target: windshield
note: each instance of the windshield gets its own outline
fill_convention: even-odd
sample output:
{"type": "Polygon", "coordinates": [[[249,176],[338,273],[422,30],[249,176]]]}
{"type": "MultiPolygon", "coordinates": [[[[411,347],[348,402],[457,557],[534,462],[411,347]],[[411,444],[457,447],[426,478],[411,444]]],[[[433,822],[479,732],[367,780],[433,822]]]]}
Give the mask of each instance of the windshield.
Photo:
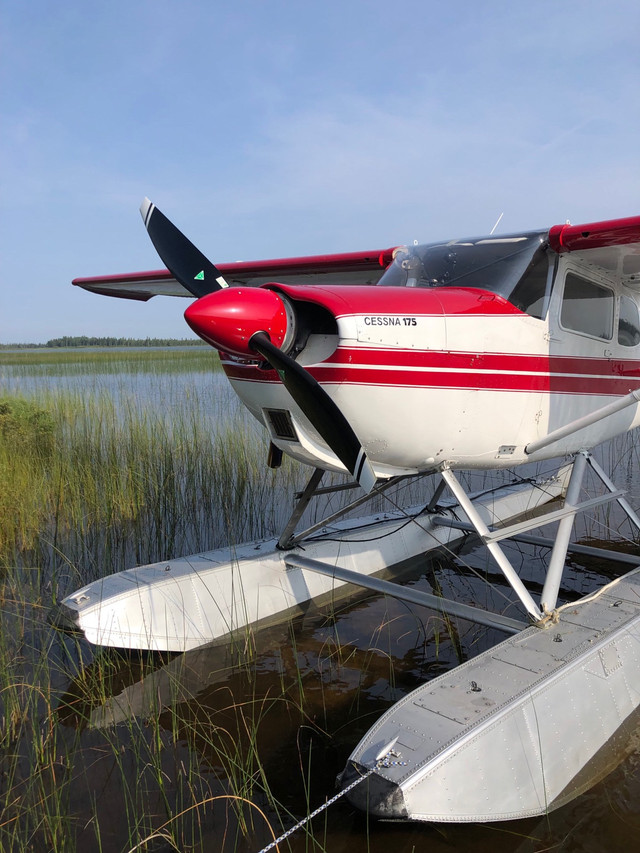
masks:
{"type": "Polygon", "coordinates": [[[548,231],[536,231],[523,234],[446,242],[397,248],[392,262],[381,278],[377,286],[428,287],[450,286],[479,288],[499,294],[522,310],[539,317],[543,316],[548,299],[551,278],[546,239],[548,231]]]}

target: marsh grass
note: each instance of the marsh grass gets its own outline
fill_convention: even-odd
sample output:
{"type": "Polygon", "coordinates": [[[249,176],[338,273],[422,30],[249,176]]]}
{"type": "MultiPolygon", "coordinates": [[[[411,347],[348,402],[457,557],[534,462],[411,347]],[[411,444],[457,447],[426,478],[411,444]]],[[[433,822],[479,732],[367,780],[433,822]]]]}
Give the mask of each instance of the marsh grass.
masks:
{"type": "Polygon", "coordinates": [[[165,375],[174,373],[182,373],[186,370],[208,372],[221,370],[220,362],[216,352],[207,346],[198,347],[142,348],[60,348],[12,351],[0,350],[0,371],[15,377],[88,376],[97,374],[150,373],[165,375]]]}
{"type": "Polygon", "coordinates": [[[216,837],[215,849],[245,849],[241,839],[254,837],[252,796],[268,800],[260,781],[260,763],[253,731],[260,723],[260,701],[237,700],[229,693],[222,710],[236,720],[236,729],[202,717],[169,696],[148,704],[144,714],[132,714],[117,724],[96,728],[91,712],[112,700],[122,684],[143,682],[164,663],[156,656],[136,657],[105,653],[95,656],[79,639],[62,636],[46,628],[43,609],[30,605],[25,596],[4,602],[0,635],[0,848],[4,851],[58,851],[156,849],[151,842],[158,833],[177,850],[202,849],[206,838],[216,837]],[[202,768],[202,738],[207,738],[218,755],[219,772],[202,768]],[[228,843],[217,843],[224,832],[228,832],[228,843]]]}
{"type": "MultiPolygon", "coordinates": [[[[11,391],[0,392],[0,850],[19,853],[127,853],[135,851],[257,851],[324,800],[353,745],[385,707],[425,679],[455,664],[474,642],[440,617],[417,613],[400,602],[364,596],[356,606],[339,605],[330,616],[311,610],[290,624],[255,634],[250,630],[223,649],[198,650],[183,656],[137,655],[95,650],[80,638],[61,635],[47,625],[49,605],[86,582],[124,568],[271,535],[281,529],[291,503],[283,497],[302,487],[308,473],[287,461],[278,473],[265,468],[266,442],[231,396],[192,380],[216,363],[209,350],[162,353],[37,353],[12,363],[0,352],[0,372],[11,391]],[[179,370],[189,370],[186,384],[179,370]]],[[[279,849],[331,850],[331,830],[321,820],[279,849]]],[[[369,849],[370,836],[353,849],[369,849]]]]}
{"type": "MultiPolygon", "coordinates": [[[[311,716],[305,709],[311,671],[302,658],[286,653],[286,663],[265,686],[255,640],[249,631],[243,642],[229,646],[234,659],[221,665],[219,683],[205,701],[170,669],[171,662],[96,653],[82,639],[60,635],[46,624],[50,606],[69,592],[100,576],[132,566],[271,535],[280,529],[290,507],[282,500],[304,485],[308,472],[287,461],[277,473],[265,467],[266,441],[231,395],[219,397],[215,385],[207,396],[166,375],[165,359],[144,353],[145,366],[158,365],[158,386],[163,388],[160,405],[149,405],[118,380],[120,355],[113,359],[111,379],[104,383],[110,352],[84,364],[84,388],[73,383],[79,365],[65,354],[31,366],[23,355],[8,384],[14,390],[0,394],[0,849],[8,851],[110,851],[168,849],[257,850],[305,811],[307,799],[284,805],[271,780],[282,770],[274,756],[283,738],[298,744],[298,731],[307,730],[324,742],[329,700],[311,716]],[[107,721],[100,708],[113,707],[114,697],[153,682],[158,669],[170,672],[164,693],[148,693],[143,711],[107,721]],[[43,373],[62,380],[33,386],[32,379],[43,373]]],[[[323,640],[325,667],[346,672],[350,653],[323,640]]],[[[301,779],[291,785],[309,798],[309,758],[301,754],[287,757],[301,779]]],[[[186,352],[190,373],[203,354],[186,352]]]]}
{"type": "Polygon", "coordinates": [[[228,413],[224,428],[215,425],[194,399],[191,409],[174,412],[172,420],[121,401],[117,407],[108,396],[95,397],[69,392],[34,399],[0,398],[0,569],[30,573],[59,597],[70,583],[77,586],[110,571],[271,534],[282,510],[279,483],[288,478],[294,487],[300,480],[300,473],[286,464],[276,485],[276,475],[264,465],[266,445],[240,411],[228,413]]]}
{"type": "MultiPolygon", "coordinates": [[[[106,370],[156,370],[166,383],[167,362],[184,358],[191,371],[211,368],[211,353],[153,353],[83,357],[82,371],[95,372],[81,392],[71,385],[24,394],[0,395],[0,846],[3,851],[150,849],[160,839],[178,849],[191,848],[213,832],[211,810],[227,829],[224,849],[235,850],[256,819],[255,808],[248,804],[260,766],[250,733],[259,723],[259,705],[237,704],[237,723],[227,736],[215,725],[209,735],[224,760],[225,773],[201,772],[199,754],[193,751],[189,717],[171,714],[160,704],[143,719],[136,716],[99,732],[89,728],[88,703],[106,703],[117,688],[118,664],[107,654],[92,664],[93,652],[81,640],[60,636],[46,624],[50,605],[72,589],[108,572],[270,534],[279,522],[282,488],[264,462],[267,447],[238,405],[223,399],[221,416],[215,417],[215,400],[194,393],[153,408],[134,396],[109,394],[100,384],[106,370]],[[70,679],[76,694],[67,696],[70,679]]],[[[58,353],[31,365],[21,352],[18,368],[27,380],[45,372],[74,376],[79,360],[58,353]]],[[[277,478],[292,490],[304,481],[296,467],[285,465],[277,478]]],[[[133,667],[138,678],[158,665],[155,661],[133,667]]]]}

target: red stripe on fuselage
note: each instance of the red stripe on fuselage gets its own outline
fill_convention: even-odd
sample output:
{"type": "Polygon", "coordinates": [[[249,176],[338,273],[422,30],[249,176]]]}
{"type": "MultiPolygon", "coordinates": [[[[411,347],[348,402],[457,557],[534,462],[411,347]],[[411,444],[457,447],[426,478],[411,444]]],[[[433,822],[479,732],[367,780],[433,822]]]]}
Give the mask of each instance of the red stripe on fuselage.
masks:
{"type": "MultiPolygon", "coordinates": [[[[324,363],[306,368],[319,383],[336,385],[345,384],[408,388],[427,388],[606,395],[623,395],[640,386],[640,361],[496,353],[448,352],[353,348],[340,348],[324,363]]],[[[247,381],[277,383],[279,379],[275,371],[260,369],[255,365],[224,360],[223,366],[228,377],[247,381]]]]}
{"type": "Polygon", "coordinates": [[[627,376],[640,378],[640,360],[629,360],[529,354],[463,351],[430,351],[410,349],[383,348],[339,347],[322,365],[334,364],[362,366],[379,365],[410,368],[512,371],[527,373],[536,372],[555,374],[565,374],[609,376],[627,376]]]}

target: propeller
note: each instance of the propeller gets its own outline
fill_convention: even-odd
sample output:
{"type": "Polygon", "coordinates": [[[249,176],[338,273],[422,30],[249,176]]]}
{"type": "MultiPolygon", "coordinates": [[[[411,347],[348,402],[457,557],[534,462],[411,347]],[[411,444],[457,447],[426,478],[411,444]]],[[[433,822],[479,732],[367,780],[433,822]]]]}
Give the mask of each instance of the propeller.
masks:
{"type": "Polygon", "coordinates": [[[140,210],[147,231],[162,261],[177,281],[197,298],[229,286],[220,272],[177,228],[146,196],[140,210]]]}
{"type": "Polygon", "coordinates": [[[286,389],[326,443],[367,493],[375,486],[376,478],[367,456],[351,426],[337,405],[317,381],[297,362],[273,344],[265,332],[256,332],[250,340],[249,347],[261,355],[277,372],[286,389]]]}
{"type": "Polygon", "coordinates": [[[185,318],[194,331],[212,345],[224,350],[230,342],[246,354],[257,353],[276,370],[283,384],[300,409],[326,443],[367,493],[372,490],[376,482],[376,476],[363,448],[351,426],[337,405],[310,373],[275,344],[264,327],[267,318],[278,316],[270,330],[283,329],[284,300],[274,291],[257,288],[230,288],[218,297],[213,294],[229,286],[218,269],[146,198],[140,209],[146,228],[161,259],[179,283],[199,299],[185,311],[185,318]]]}

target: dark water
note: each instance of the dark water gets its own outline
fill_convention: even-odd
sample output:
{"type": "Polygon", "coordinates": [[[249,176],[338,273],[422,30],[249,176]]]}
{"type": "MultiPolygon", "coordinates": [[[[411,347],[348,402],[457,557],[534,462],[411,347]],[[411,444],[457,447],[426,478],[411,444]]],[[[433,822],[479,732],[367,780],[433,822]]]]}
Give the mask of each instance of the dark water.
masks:
{"type": "MultiPolygon", "coordinates": [[[[179,849],[259,851],[276,836],[335,794],[335,779],[356,743],[378,716],[407,692],[503,639],[499,633],[460,622],[447,622],[426,609],[378,596],[358,593],[334,612],[312,608],[303,617],[252,636],[250,642],[198,650],[166,658],[100,652],[74,640],[38,633],[32,645],[50,643],[50,658],[59,660],[55,725],[61,765],[72,778],[65,809],[73,817],[70,850],[116,853],[129,850],[131,810],[139,801],[148,821],[157,827],[196,800],[204,803],[179,849]],[[93,673],[99,673],[100,683],[88,690],[93,673]]],[[[640,851],[640,751],[635,728],[616,746],[615,769],[587,793],[544,818],[495,824],[444,825],[373,823],[340,800],[279,846],[280,851],[418,852],[530,853],[550,850],[618,853],[640,851]]],[[[509,589],[482,553],[473,551],[422,559],[408,582],[429,592],[438,587],[447,596],[502,608],[509,589]]],[[[121,400],[134,398],[139,406],[165,406],[168,414],[187,405],[192,395],[212,394],[218,412],[227,392],[217,378],[189,373],[176,377],[105,376],[83,380],[121,400]]],[[[618,484],[630,489],[632,504],[640,505],[637,455],[633,441],[625,438],[604,447],[599,456],[618,484]]],[[[611,579],[620,569],[602,561],[572,558],[566,567],[562,599],[584,594],[611,579]]],[[[631,530],[617,511],[601,509],[580,523],[579,537],[631,549],[631,530]]],[[[507,545],[510,558],[534,589],[542,583],[545,549],[507,545]]],[[[82,379],[64,377],[21,380],[4,377],[12,389],[34,394],[43,384],[47,389],[82,387],[82,379]]],[[[158,852],[176,849],[165,831],[139,848],[158,852]]]]}

